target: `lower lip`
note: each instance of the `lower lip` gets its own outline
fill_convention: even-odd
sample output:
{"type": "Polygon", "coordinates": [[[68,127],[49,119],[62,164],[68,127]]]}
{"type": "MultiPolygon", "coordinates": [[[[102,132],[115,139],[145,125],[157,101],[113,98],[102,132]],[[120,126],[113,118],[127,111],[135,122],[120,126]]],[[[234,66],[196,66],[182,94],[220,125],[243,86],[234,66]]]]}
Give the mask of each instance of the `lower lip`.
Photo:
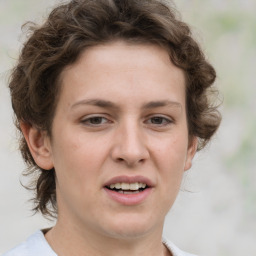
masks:
{"type": "Polygon", "coordinates": [[[138,193],[130,194],[125,194],[119,193],[115,191],[105,188],[104,189],[110,198],[119,203],[123,205],[131,206],[133,205],[137,205],[142,203],[148,198],[152,191],[152,188],[148,188],[138,193]]]}

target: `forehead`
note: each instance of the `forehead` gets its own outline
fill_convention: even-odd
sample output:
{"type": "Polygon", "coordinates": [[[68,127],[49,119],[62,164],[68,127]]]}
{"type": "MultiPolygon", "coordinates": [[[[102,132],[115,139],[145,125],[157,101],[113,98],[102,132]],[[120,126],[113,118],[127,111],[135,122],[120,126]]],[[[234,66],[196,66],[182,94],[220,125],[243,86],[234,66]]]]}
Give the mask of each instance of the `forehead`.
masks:
{"type": "Polygon", "coordinates": [[[92,97],[95,93],[99,96],[108,96],[112,94],[117,97],[119,93],[121,96],[128,95],[135,99],[138,95],[142,96],[151,95],[151,97],[158,96],[164,97],[167,92],[170,92],[170,97],[176,89],[184,94],[185,80],[184,72],[173,64],[170,59],[168,52],[159,46],[148,44],[129,44],[123,41],[119,41],[87,48],[81,55],[77,62],[65,68],[61,75],[62,92],[64,95],[68,93],[70,97],[92,97]]]}
{"type": "MultiPolygon", "coordinates": [[[[183,71],[174,65],[171,60],[167,49],[158,45],[149,43],[142,43],[128,42],[121,40],[110,42],[89,47],[84,50],[80,55],[76,62],[66,67],[62,72],[61,77],[66,74],[76,69],[88,67],[91,69],[98,69],[106,67],[110,68],[111,64],[117,69],[125,65],[128,71],[130,69],[135,69],[143,64],[144,69],[150,66],[151,69],[153,67],[158,70],[158,71],[162,69],[163,71],[167,68],[178,70],[183,73],[183,71]]],[[[104,68],[100,71],[104,72],[104,68]]]]}
{"type": "Polygon", "coordinates": [[[76,64],[79,65],[86,59],[92,66],[94,63],[96,68],[106,65],[110,67],[111,63],[118,67],[126,66],[127,69],[136,69],[136,67],[140,67],[142,65],[146,68],[150,66],[151,69],[154,65],[154,68],[159,69],[164,69],[168,66],[174,66],[170,59],[168,51],[164,48],[157,45],[152,44],[138,43],[132,43],[124,41],[119,40],[105,44],[99,45],[86,49],[81,55],[76,64]],[[118,62],[118,66],[116,65],[118,62]]]}

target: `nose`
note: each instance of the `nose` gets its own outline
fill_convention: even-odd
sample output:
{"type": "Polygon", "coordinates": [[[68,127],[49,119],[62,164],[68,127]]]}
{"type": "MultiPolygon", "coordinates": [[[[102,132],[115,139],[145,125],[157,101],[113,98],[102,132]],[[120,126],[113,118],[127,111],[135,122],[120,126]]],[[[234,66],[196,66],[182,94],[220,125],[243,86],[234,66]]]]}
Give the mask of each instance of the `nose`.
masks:
{"type": "Polygon", "coordinates": [[[132,125],[131,123],[126,125],[122,125],[118,130],[115,135],[113,142],[113,146],[111,154],[112,158],[115,162],[123,163],[128,167],[133,167],[139,164],[144,162],[148,159],[150,155],[149,151],[147,147],[147,142],[146,138],[143,133],[143,128],[136,124],[132,125]]]}

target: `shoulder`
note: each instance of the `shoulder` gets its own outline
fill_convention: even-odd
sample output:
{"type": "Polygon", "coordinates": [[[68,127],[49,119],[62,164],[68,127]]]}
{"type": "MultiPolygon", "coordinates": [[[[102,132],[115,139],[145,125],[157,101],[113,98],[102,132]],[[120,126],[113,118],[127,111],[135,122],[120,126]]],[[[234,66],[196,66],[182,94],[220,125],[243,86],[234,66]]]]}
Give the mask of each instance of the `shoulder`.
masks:
{"type": "Polygon", "coordinates": [[[30,236],[27,240],[11,250],[2,255],[3,256],[36,256],[34,255],[41,256],[57,256],[50,247],[46,240],[42,231],[37,231],[37,232],[30,236]]]}
{"type": "Polygon", "coordinates": [[[165,245],[170,251],[173,255],[174,256],[196,256],[196,255],[185,252],[179,249],[178,247],[168,240],[164,238],[163,237],[163,242],[165,245]]]}

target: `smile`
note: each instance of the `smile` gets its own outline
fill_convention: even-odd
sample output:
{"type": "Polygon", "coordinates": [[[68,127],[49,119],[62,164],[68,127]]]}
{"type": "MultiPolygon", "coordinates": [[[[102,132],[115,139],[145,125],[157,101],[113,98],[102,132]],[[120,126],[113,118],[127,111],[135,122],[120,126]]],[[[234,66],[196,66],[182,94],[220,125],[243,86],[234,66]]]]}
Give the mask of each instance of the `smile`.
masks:
{"type": "Polygon", "coordinates": [[[147,197],[151,194],[152,188],[152,182],[146,178],[144,177],[140,177],[138,176],[134,177],[120,176],[122,177],[117,177],[111,180],[104,186],[104,190],[106,191],[108,196],[113,200],[120,204],[127,205],[136,205],[141,203],[146,200],[147,197]]]}
{"type": "Polygon", "coordinates": [[[138,182],[134,183],[118,183],[112,184],[109,186],[106,187],[109,189],[115,191],[119,193],[126,194],[135,194],[143,191],[147,186],[147,184],[138,182]]]}

